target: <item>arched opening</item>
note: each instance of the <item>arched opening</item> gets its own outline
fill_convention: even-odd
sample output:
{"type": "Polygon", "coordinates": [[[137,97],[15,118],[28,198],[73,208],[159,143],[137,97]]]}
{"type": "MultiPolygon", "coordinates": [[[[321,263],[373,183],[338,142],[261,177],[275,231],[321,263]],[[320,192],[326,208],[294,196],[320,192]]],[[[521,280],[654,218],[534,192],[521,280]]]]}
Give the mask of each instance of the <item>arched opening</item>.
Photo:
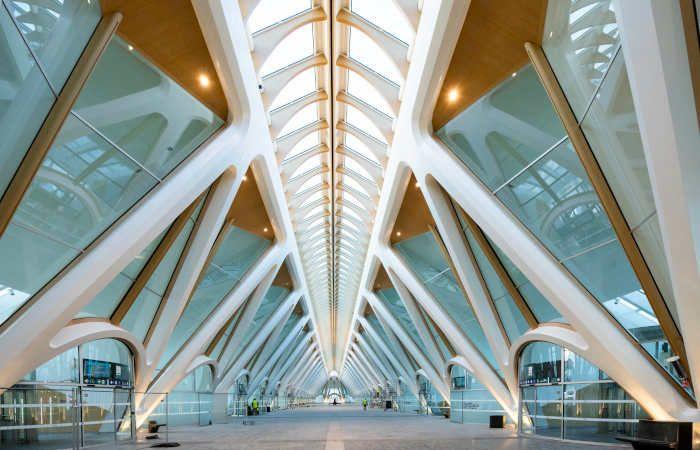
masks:
{"type": "Polygon", "coordinates": [[[614,442],[616,436],[633,434],[638,420],[650,417],[637,402],[603,371],[579,355],[562,346],[548,342],[541,341],[529,343],[521,350],[519,360],[520,409],[519,414],[520,432],[524,434],[579,441],[614,442]]]}
{"type": "Polygon", "coordinates": [[[13,428],[8,442],[30,446],[49,446],[53,448],[74,448],[132,439],[133,435],[132,411],[133,399],[134,365],[132,352],[126,344],[116,339],[98,339],[69,349],[37,367],[0,395],[3,426],[13,428]]]}
{"type": "Polygon", "coordinates": [[[501,415],[507,417],[506,411],[501,406],[488,389],[475,377],[471,371],[462,366],[455,364],[450,367],[450,421],[456,423],[475,423],[484,424],[489,423],[490,416],[495,415],[501,415]]]}

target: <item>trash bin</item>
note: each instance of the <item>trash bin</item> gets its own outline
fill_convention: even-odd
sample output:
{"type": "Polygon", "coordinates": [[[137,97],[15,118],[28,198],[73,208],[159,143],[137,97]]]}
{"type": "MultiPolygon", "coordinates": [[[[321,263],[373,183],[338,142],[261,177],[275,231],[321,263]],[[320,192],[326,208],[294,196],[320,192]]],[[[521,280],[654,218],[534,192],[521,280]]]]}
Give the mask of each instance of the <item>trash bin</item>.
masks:
{"type": "Polygon", "coordinates": [[[505,416],[501,415],[494,415],[490,416],[489,424],[489,428],[504,428],[505,420],[505,416]]]}
{"type": "Polygon", "coordinates": [[[269,413],[271,412],[271,408],[270,406],[266,406],[266,412],[269,413]]]}

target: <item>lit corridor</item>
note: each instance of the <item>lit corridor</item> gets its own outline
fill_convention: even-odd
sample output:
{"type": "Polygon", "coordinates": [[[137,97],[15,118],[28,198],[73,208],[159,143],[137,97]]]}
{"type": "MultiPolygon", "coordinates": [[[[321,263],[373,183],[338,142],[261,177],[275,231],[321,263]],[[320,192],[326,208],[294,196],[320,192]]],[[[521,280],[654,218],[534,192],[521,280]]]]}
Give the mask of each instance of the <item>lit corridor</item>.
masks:
{"type": "MultiPolygon", "coordinates": [[[[371,408],[364,412],[359,406],[344,405],[335,407],[317,406],[279,411],[264,416],[242,417],[231,423],[206,427],[176,427],[169,434],[169,441],[181,443],[181,448],[188,450],[252,449],[359,450],[419,449],[452,450],[460,449],[479,450],[567,450],[600,449],[599,445],[584,444],[523,437],[509,430],[490,429],[484,424],[455,424],[441,417],[392,412],[371,408]]],[[[140,443],[133,447],[118,446],[119,449],[144,448],[151,445],[152,441],[147,444],[140,443]]],[[[605,446],[612,450],[629,447],[605,446]]],[[[165,441],[165,435],[160,433],[161,441],[165,441]]]]}

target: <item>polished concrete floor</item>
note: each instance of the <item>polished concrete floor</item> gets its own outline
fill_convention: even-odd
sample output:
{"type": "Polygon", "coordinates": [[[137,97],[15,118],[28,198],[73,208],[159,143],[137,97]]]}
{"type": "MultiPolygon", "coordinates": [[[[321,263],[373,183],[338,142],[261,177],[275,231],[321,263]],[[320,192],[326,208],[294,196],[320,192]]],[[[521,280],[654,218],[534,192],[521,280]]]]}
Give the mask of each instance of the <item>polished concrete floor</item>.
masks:
{"type": "MultiPolygon", "coordinates": [[[[205,427],[181,427],[170,430],[169,440],[179,442],[183,450],[237,450],[298,449],[321,450],[359,450],[428,449],[451,450],[461,449],[478,450],[594,450],[626,449],[630,447],[587,445],[519,437],[509,430],[489,430],[486,425],[470,425],[454,424],[443,418],[391,412],[373,409],[362,411],[360,407],[346,405],[335,407],[321,406],[276,412],[272,414],[253,418],[254,424],[244,425],[241,418],[230,424],[205,427]]],[[[138,444],[137,448],[143,448],[145,444],[138,444]]]]}

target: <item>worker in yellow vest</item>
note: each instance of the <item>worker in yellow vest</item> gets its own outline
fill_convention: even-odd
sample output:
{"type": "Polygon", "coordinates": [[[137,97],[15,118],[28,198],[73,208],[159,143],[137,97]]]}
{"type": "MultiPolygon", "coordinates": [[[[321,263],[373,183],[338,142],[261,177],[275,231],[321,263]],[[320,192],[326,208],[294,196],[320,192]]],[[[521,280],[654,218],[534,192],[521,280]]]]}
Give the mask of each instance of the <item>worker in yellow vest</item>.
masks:
{"type": "Polygon", "coordinates": [[[259,415],[258,404],[258,402],[256,398],[255,397],[252,401],[253,416],[254,415],[259,415]]]}
{"type": "Polygon", "coordinates": [[[368,403],[366,399],[364,399],[362,400],[363,410],[366,410],[367,408],[367,403],[368,403]]]}

